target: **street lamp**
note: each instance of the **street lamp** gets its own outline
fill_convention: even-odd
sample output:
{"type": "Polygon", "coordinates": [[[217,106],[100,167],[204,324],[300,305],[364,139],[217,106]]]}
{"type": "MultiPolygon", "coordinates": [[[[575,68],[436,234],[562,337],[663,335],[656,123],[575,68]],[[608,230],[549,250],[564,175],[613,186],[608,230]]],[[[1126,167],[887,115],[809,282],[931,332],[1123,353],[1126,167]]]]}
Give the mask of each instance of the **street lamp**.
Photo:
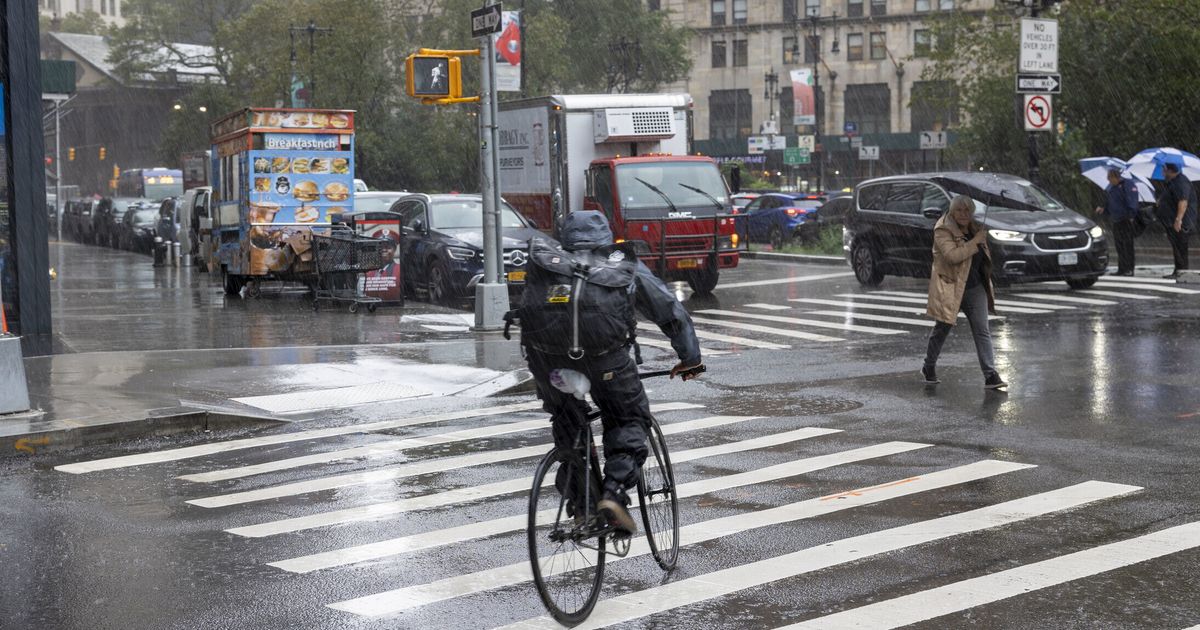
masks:
{"type": "MultiPolygon", "coordinates": [[[[814,8],[803,18],[809,22],[809,38],[805,48],[812,51],[812,64],[814,107],[814,150],[819,147],[817,189],[822,191],[824,184],[825,152],[821,144],[821,136],[824,119],[823,99],[820,94],[819,65],[824,63],[819,42],[819,28],[826,23],[832,24],[834,28],[833,42],[830,49],[831,54],[836,54],[840,51],[837,24],[838,13],[834,11],[831,17],[821,17],[818,13],[819,9],[814,8]]],[[[799,29],[801,18],[798,13],[793,16],[793,59],[799,56],[799,29]]],[[[827,67],[831,84],[836,78],[838,74],[827,67]]]]}
{"type": "Polygon", "coordinates": [[[295,37],[297,33],[307,33],[309,38],[309,68],[308,99],[306,105],[310,107],[315,106],[315,68],[314,64],[315,54],[315,35],[332,33],[334,29],[330,27],[318,27],[311,18],[307,26],[298,27],[289,25],[290,53],[289,61],[291,66],[292,84],[289,90],[291,97],[291,107],[297,107],[295,88],[297,83],[296,70],[296,54],[295,37]]]}

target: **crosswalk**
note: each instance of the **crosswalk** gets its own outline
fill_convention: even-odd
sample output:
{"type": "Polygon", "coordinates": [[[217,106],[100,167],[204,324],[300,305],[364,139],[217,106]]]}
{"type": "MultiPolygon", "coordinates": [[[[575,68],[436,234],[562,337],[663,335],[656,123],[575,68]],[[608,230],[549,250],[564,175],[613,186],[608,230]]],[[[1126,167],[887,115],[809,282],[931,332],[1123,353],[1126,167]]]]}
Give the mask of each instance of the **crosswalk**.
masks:
{"type": "MultiPolygon", "coordinates": [[[[920,290],[876,289],[797,298],[790,293],[777,302],[764,301],[693,310],[693,319],[706,357],[752,350],[784,350],[799,342],[844,344],[853,341],[916,333],[922,334],[935,324],[925,313],[927,294],[920,290]]],[[[1071,290],[1062,282],[1019,284],[999,291],[996,299],[997,313],[991,317],[992,321],[1018,316],[1091,313],[1118,307],[1125,303],[1141,304],[1166,299],[1186,299],[1200,292],[1161,278],[1105,276],[1088,289],[1071,290]]],[[[641,323],[639,335],[650,346],[670,351],[670,345],[654,325],[641,323]]]]}
{"type": "MultiPolygon", "coordinates": [[[[681,567],[668,579],[634,580],[635,568],[653,567],[645,537],[638,535],[625,558],[609,557],[610,575],[626,575],[619,587],[611,585],[582,629],[631,623],[660,628],[663,614],[684,609],[697,626],[721,627],[721,614],[704,604],[724,597],[768,597],[758,588],[820,573],[824,579],[888,556],[907,573],[894,581],[903,588],[834,612],[813,610],[798,592],[792,606],[758,627],[815,628],[894,628],[960,613],[1027,594],[1200,548],[1200,522],[1172,522],[1101,533],[1110,522],[1102,507],[1140,495],[1144,489],[1113,479],[1051,480],[1034,463],[981,457],[959,447],[919,441],[891,440],[831,426],[808,426],[795,417],[711,415],[702,403],[666,400],[652,404],[672,448],[680,507],[681,567]],[[966,547],[982,533],[1001,533],[1023,527],[1007,567],[980,566],[962,580],[902,561],[947,540],[966,547]],[[796,535],[830,521],[851,518],[862,525],[831,538],[796,535]]],[[[150,496],[196,514],[203,525],[246,545],[218,545],[214,554],[242,552],[282,579],[344,584],[334,590],[294,584],[294,605],[332,616],[334,627],[354,625],[355,620],[397,616],[388,627],[444,626],[420,615],[456,614],[455,627],[554,628],[531,589],[525,533],[529,520],[524,506],[535,461],[551,447],[545,415],[527,402],[485,407],[347,427],[311,429],[58,465],[58,473],[145,484],[137,475],[166,475],[176,493],[150,496]],[[433,570],[377,570],[385,566],[410,567],[417,556],[443,558],[433,570]],[[355,570],[366,566],[373,580],[349,579],[355,570]],[[348,437],[367,442],[366,446],[346,445],[348,437]],[[395,496],[400,479],[407,491],[395,496]]]]}

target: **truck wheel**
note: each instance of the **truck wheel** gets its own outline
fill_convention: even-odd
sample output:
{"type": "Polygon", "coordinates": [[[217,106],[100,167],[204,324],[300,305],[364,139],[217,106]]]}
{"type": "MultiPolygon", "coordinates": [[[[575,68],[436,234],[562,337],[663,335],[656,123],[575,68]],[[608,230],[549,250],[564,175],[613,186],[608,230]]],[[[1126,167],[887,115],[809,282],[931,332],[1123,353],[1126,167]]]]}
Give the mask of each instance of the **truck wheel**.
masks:
{"type": "Polygon", "coordinates": [[[695,293],[702,295],[710,295],[718,283],[719,275],[719,270],[715,264],[702,270],[689,272],[686,277],[687,283],[695,293]]]}
{"type": "Polygon", "coordinates": [[[243,285],[242,277],[230,274],[226,271],[223,271],[223,282],[225,294],[231,296],[240,296],[243,285]]]}
{"type": "Polygon", "coordinates": [[[858,281],[865,287],[875,287],[881,285],[884,275],[879,268],[878,260],[873,247],[867,243],[859,243],[854,246],[851,256],[853,270],[858,281]]]}

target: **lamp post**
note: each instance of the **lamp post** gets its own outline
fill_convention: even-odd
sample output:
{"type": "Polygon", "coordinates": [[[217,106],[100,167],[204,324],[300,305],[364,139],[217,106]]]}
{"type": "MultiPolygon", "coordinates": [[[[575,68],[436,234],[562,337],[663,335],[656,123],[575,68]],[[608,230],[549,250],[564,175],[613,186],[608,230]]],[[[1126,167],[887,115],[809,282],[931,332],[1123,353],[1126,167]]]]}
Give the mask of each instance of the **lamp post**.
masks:
{"type": "Polygon", "coordinates": [[[309,82],[307,86],[309,94],[306,106],[311,107],[315,105],[315,35],[320,34],[328,34],[335,30],[331,27],[317,27],[315,21],[310,19],[307,25],[301,27],[289,26],[290,49],[290,61],[292,72],[292,86],[289,91],[292,108],[297,106],[295,90],[296,76],[296,54],[295,37],[297,33],[307,33],[309,38],[309,50],[310,54],[309,65],[309,82]]]}
{"type": "Polygon", "coordinates": [[[767,146],[764,152],[764,165],[769,171],[770,167],[769,158],[774,145],[773,141],[774,137],[778,132],[778,125],[775,114],[775,98],[777,91],[779,77],[772,66],[769,72],[764,74],[764,98],[767,102],[769,106],[769,118],[764,122],[762,131],[767,135],[768,141],[767,146]]]}
{"type": "MultiPolygon", "coordinates": [[[[835,31],[830,51],[833,55],[839,52],[839,37],[837,31],[837,21],[838,15],[836,11],[830,17],[822,17],[818,14],[819,9],[809,9],[808,14],[803,19],[807,20],[809,25],[809,38],[804,49],[812,51],[812,66],[814,101],[814,151],[819,149],[817,185],[818,190],[824,190],[825,151],[821,144],[822,129],[824,122],[823,98],[820,92],[819,67],[823,62],[819,40],[820,27],[826,23],[833,24],[835,31]]],[[[799,56],[799,30],[801,19],[798,13],[793,18],[793,59],[799,56]]],[[[827,67],[831,84],[836,78],[837,74],[827,67]]]]}

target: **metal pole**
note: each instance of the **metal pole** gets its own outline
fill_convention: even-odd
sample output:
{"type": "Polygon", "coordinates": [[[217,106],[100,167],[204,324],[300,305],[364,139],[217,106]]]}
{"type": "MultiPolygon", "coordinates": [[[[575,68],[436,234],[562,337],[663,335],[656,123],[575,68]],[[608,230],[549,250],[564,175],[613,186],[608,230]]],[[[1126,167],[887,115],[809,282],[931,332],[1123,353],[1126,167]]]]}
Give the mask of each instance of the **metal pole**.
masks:
{"type": "Polygon", "coordinates": [[[61,176],[61,127],[60,123],[61,101],[56,98],[54,107],[55,121],[55,176],[56,180],[55,185],[56,203],[56,240],[62,241],[62,210],[63,206],[61,176]]]}
{"type": "MultiPolygon", "coordinates": [[[[1035,184],[1039,184],[1039,164],[1037,132],[1031,131],[1027,132],[1028,142],[1029,180],[1035,184]]],[[[1040,0],[1034,0],[1031,2],[1030,13],[1031,17],[1035,18],[1039,17],[1040,0]]],[[[1021,115],[1024,116],[1023,110],[1021,115]]]]}
{"type": "Polygon", "coordinates": [[[820,153],[818,157],[818,174],[816,191],[824,191],[825,169],[825,148],[821,146],[821,140],[824,109],[821,96],[819,82],[819,61],[821,57],[821,48],[817,40],[818,34],[817,25],[818,27],[817,15],[812,15],[811,20],[811,37],[810,44],[814,52],[812,67],[813,76],[814,116],[815,120],[814,129],[814,151],[820,147],[820,153]]]}
{"type": "Polygon", "coordinates": [[[495,43],[495,34],[488,36],[487,41],[489,73],[492,78],[492,97],[489,102],[491,126],[489,130],[489,144],[492,148],[491,154],[493,178],[491,194],[493,201],[495,253],[497,262],[497,274],[495,282],[503,287],[506,283],[503,262],[503,223],[500,218],[502,209],[501,200],[499,153],[497,149],[499,145],[498,120],[498,93],[495,89],[496,66],[495,43]]]}
{"type": "MultiPolygon", "coordinates": [[[[503,316],[509,307],[507,287],[499,282],[502,269],[498,215],[498,188],[494,138],[498,135],[494,117],[495,107],[494,42],[492,34],[487,34],[481,61],[481,97],[479,111],[481,194],[483,216],[484,280],[476,285],[475,316],[475,331],[500,331],[503,325],[503,316]]],[[[497,3],[493,0],[487,0],[487,7],[497,3]]]]}

